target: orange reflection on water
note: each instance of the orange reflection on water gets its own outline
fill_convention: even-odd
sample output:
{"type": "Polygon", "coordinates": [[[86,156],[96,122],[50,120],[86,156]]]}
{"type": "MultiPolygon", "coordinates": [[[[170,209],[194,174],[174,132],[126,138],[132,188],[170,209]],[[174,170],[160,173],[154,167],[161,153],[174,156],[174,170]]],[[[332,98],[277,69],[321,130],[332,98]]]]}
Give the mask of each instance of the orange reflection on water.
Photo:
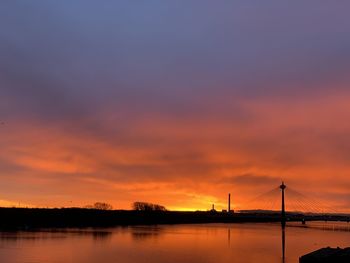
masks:
{"type": "MultiPolygon", "coordinates": [[[[280,224],[208,224],[204,225],[145,226],[138,226],[122,228],[91,230],[71,230],[36,232],[0,233],[0,257],[3,262],[11,263],[20,262],[33,262],[44,263],[48,262],[89,263],[103,262],[108,263],[117,262],[124,263],[141,262],[168,263],[172,262],[195,263],[218,263],[239,262],[254,263],[258,262],[265,263],[280,263],[282,258],[282,233],[280,224]]],[[[325,246],[337,246],[344,247],[350,245],[349,228],[348,223],[343,223],[343,227],[347,225],[349,230],[341,231],[332,231],[332,223],[307,223],[307,228],[297,224],[287,227],[285,232],[286,254],[285,263],[295,263],[301,255],[325,246]],[[318,227],[323,224],[323,230],[318,227]],[[326,232],[325,226],[329,227],[326,232]]]]}

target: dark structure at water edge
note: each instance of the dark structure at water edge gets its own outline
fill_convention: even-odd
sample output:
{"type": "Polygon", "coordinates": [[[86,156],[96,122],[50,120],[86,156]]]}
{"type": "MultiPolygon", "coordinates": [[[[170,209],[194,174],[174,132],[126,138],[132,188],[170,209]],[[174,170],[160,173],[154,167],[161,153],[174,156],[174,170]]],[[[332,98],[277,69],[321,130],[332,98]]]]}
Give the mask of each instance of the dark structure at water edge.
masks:
{"type": "Polygon", "coordinates": [[[334,248],[326,247],[328,248],[323,248],[303,256],[299,259],[299,263],[349,263],[350,261],[350,248],[343,248],[345,249],[338,248],[334,248]]]}

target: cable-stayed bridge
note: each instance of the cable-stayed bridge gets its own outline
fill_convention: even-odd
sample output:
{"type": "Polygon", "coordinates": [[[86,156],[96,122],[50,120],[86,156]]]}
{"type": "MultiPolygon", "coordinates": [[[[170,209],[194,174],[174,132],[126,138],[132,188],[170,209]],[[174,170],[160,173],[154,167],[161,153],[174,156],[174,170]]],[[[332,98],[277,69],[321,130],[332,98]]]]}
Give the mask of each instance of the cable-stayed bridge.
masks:
{"type": "Polygon", "coordinates": [[[299,219],[302,220],[310,219],[315,220],[336,220],[340,219],[349,221],[350,215],[345,214],[340,211],[338,211],[330,206],[305,195],[287,185],[282,182],[282,184],[254,198],[246,203],[241,207],[236,207],[236,211],[243,213],[248,212],[265,213],[280,213],[280,219],[283,225],[288,220],[294,221],[299,219]]]}

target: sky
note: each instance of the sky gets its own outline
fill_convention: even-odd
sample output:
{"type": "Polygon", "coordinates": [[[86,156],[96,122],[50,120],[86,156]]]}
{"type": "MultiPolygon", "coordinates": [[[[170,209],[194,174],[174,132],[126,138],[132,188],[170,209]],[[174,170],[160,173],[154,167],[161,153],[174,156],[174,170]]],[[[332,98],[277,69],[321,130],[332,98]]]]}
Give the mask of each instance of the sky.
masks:
{"type": "Polygon", "coordinates": [[[227,193],[231,192],[233,209],[245,208],[257,196],[276,187],[284,180],[288,186],[339,211],[350,211],[350,88],[350,30],[349,1],[208,1],[204,0],[98,1],[27,1],[3,0],[0,7],[0,206],[64,207],[88,205],[99,201],[111,203],[115,209],[130,209],[133,201],[144,201],[162,204],[172,210],[208,210],[214,202],[218,210],[226,208],[227,193]]]}

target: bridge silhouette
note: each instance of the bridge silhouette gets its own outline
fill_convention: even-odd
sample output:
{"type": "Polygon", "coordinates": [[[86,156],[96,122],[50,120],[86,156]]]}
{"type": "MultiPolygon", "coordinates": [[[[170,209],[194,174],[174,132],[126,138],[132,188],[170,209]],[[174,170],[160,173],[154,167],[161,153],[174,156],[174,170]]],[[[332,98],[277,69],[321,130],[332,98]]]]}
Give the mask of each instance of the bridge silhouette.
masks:
{"type": "Polygon", "coordinates": [[[242,213],[246,212],[267,213],[280,213],[280,219],[283,226],[287,222],[291,215],[299,214],[303,219],[303,216],[317,216],[321,219],[327,220],[330,215],[345,215],[343,212],[337,211],[333,208],[311,197],[305,195],[294,189],[282,182],[281,185],[277,186],[270,190],[256,197],[245,203],[243,207],[241,206],[236,207],[236,211],[242,213]]]}
{"type": "MultiPolygon", "coordinates": [[[[309,215],[311,220],[316,219],[312,216],[317,216],[317,220],[336,220],[340,219],[336,217],[334,218],[330,217],[330,215],[346,215],[335,210],[331,207],[303,194],[288,186],[283,182],[278,186],[262,194],[247,202],[244,206],[250,208],[246,210],[239,209],[238,212],[250,212],[255,210],[250,209],[254,206],[256,212],[260,211],[265,212],[273,212],[280,213],[281,229],[281,255],[282,263],[286,263],[286,223],[289,219],[289,215],[296,214],[301,215],[302,223],[305,224],[305,218],[309,215]]],[[[349,231],[349,226],[344,230],[349,231]]],[[[331,230],[329,229],[323,228],[322,230],[331,230]]],[[[349,216],[347,221],[349,224],[349,216]]],[[[230,239],[230,231],[228,237],[230,239]]],[[[343,230],[345,229],[338,229],[343,230]]]]}

